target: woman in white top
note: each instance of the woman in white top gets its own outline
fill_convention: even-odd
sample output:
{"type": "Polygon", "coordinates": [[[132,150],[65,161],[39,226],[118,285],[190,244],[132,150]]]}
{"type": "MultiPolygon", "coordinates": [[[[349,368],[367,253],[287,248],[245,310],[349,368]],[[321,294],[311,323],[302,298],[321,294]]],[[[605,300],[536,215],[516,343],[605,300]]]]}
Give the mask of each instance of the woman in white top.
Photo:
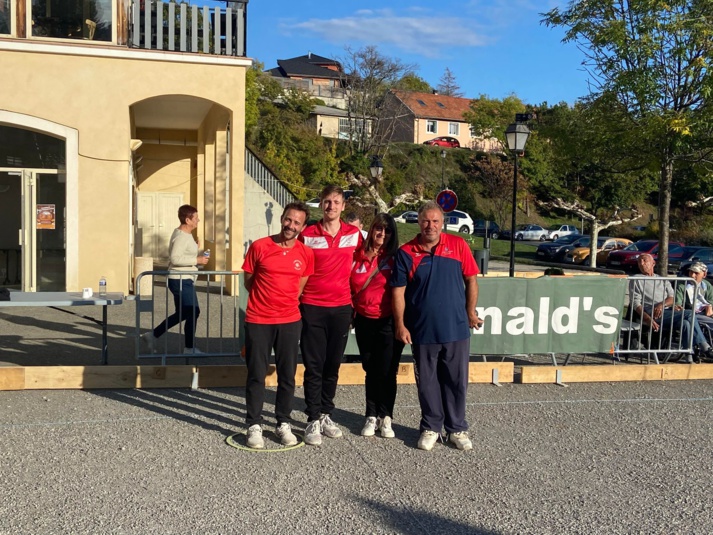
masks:
{"type": "Polygon", "coordinates": [[[197,264],[204,265],[208,262],[208,258],[202,255],[198,256],[198,245],[192,234],[200,222],[197,209],[189,205],[182,205],[178,211],[178,217],[181,224],[171,235],[169,246],[169,266],[168,287],[174,297],[175,313],[169,317],[156,328],[142,336],[150,351],[154,351],[155,341],[167,331],[182,321],[185,321],[185,344],[184,353],[189,354],[202,353],[194,345],[194,336],[196,323],[200,312],[194,286],[196,275],[181,275],[180,271],[197,271],[197,264]]]}

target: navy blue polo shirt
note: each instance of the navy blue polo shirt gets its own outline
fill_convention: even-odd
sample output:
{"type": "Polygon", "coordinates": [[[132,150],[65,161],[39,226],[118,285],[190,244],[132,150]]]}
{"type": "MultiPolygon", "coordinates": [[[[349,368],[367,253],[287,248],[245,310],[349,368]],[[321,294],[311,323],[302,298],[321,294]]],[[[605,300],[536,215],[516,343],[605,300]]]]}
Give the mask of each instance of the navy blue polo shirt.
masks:
{"type": "Polygon", "coordinates": [[[405,310],[404,321],[414,344],[448,343],[470,338],[470,330],[466,307],[464,277],[477,275],[479,271],[469,247],[463,238],[443,233],[433,251],[424,250],[419,243],[420,234],[400,248],[397,254],[391,281],[391,287],[405,287],[405,310]]]}

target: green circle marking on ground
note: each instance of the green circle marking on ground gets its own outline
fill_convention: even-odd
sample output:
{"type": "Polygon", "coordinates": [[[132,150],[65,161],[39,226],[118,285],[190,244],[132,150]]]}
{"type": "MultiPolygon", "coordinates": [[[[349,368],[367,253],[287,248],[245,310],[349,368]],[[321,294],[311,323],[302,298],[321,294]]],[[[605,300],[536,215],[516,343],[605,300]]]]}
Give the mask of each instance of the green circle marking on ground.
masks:
{"type": "Polygon", "coordinates": [[[300,440],[296,445],[290,446],[283,446],[275,448],[268,448],[258,449],[250,448],[239,443],[233,438],[239,436],[245,436],[245,433],[236,433],[226,438],[226,443],[231,446],[239,450],[246,451],[253,453],[269,453],[284,452],[296,449],[305,446],[304,440],[300,440]]]}

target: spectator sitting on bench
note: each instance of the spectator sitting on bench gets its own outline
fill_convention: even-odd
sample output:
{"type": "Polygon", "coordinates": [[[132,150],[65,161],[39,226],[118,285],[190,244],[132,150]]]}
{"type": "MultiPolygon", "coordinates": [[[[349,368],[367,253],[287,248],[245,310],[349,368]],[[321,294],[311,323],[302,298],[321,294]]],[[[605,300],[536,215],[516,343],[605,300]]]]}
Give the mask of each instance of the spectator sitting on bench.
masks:
{"type": "MultiPolygon", "coordinates": [[[[663,329],[668,330],[680,326],[681,331],[680,342],[681,349],[687,349],[690,338],[690,329],[693,328],[693,342],[699,353],[713,359],[713,350],[705,338],[697,321],[694,320],[692,310],[685,310],[682,306],[674,305],[674,291],[670,283],[666,279],[656,280],[643,280],[639,277],[635,276],[630,279],[629,295],[634,312],[641,318],[643,324],[651,327],[654,332],[658,332],[663,329]]],[[[638,259],[638,267],[644,277],[659,277],[654,272],[655,261],[650,254],[642,254],[638,259]]],[[[693,362],[693,356],[689,355],[689,362],[693,362]]]]}
{"type": "Polygon", "coordinates": [[[684,284],[679,284],[676,289],[675,304],[683,307],[686,309],[695,309],[696,319],[700,324],[705,324],[711,329],[713,329],[713,285],[706,280],[707,269],[707,265],[702,262],[698,261],[690,265],[688,269],[688,276],[694,279],[695,282],[689,281],[684,284]],[[696,299],[695,306],[693,305],[694,294],[696,299]],[[697,295],[695,289],[698,285],[698,290],[697,295]]]}

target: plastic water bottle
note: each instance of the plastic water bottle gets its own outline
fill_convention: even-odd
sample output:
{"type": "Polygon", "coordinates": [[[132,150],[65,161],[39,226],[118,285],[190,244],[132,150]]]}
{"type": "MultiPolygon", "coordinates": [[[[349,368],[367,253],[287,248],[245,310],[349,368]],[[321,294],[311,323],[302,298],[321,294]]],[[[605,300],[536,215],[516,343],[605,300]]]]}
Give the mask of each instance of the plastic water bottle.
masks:
{"type": "Polygon", "coordinates": [[[211,252],[210,249],[206,249],[203,254],[203,256],[207,259],[211,258],[210,257],[211,252]]]}
{"type": "Polygon", "coordinates": [[[107,282],[105,276],[102,275],[99,281],[99,296],[103,297],[106,296],[107,290],[107,282]]]}

